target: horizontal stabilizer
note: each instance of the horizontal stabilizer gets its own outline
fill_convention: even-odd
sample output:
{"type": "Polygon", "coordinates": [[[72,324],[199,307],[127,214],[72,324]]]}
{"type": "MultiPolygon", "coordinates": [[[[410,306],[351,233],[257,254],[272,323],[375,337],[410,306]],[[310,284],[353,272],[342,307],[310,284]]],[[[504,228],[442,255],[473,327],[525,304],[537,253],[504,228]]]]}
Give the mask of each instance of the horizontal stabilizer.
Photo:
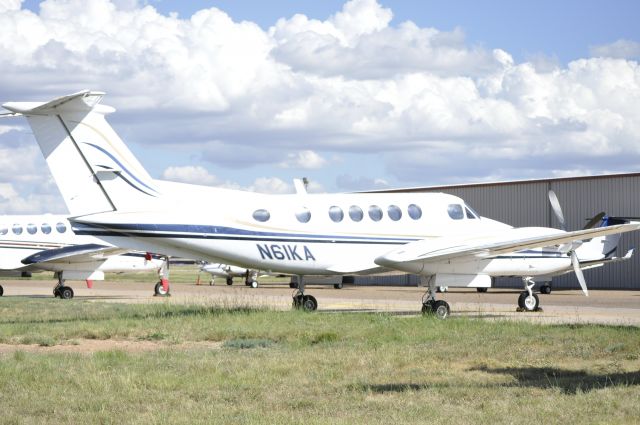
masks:
{"type": "Polygon", "coordinates": [[[2,105],[2,107],[14,113],[25,115],[54,115],[63,112],[80,112],[84,111],[89,112],[100,102],[105,93],[94,91],[84,90],[79,92],[72,94],[56,98],[47,102],[9,102],[2,105]]]}

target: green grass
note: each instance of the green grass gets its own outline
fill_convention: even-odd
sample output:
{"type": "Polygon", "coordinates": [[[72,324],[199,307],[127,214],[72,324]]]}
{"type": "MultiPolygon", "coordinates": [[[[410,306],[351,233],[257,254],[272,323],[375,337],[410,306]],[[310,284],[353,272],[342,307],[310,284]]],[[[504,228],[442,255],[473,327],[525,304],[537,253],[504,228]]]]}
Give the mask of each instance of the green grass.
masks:
{"type": "Polygon", "coordinates": [[[640,413],[640,330],[634,327],[580,326],[546,326],[516,322],[495,322],[458,318],[441,321],[433,318],[398,316],[383,314],[282,312],[238,307],[227,311],[217,307],[165,304],[131,305],[14,297],[0,300],[0,343],[49,345],[78,344],[85,339],[125,340],[158,343],[158,349],[148,352],[114,350],[85,354],[32,352],[25,349],[0,354],[0,423],[348,423],[421,423],[438,422],[463,424],[618,423],[637,423],[640,413]],[[221,347],[215,349],[189,342],[220,341],[221,347]]]}

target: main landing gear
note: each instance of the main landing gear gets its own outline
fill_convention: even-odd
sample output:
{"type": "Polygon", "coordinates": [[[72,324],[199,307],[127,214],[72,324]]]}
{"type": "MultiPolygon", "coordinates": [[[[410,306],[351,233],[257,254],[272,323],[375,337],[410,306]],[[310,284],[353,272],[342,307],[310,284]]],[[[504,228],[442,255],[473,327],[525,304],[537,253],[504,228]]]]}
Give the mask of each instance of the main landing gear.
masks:
{"type": "Polygon", "coordinates": [[[303,276],[298,276],[298,280],[297,289],[294,293],[293,298],[293,309],[301,309],[305,311],[313,311],[317,310],[318,304],[316,298],[310,295],[305,295],[304,290],[304,285],[303,276]]]}
{"type": "Polygon", "coordinates": [[[158,272],[160,280],[161,281],[157,282],[154,288],[154,296],[161,296],[163,297],[170,296],[169,277],[169,257],[165,256],[164,261],[158,272]]]}
{"type": "Polygon", "coordinates": [[[63,278],[63,272],[57,272],[56,275],[58,282],[54,288],[53,293],[54,297],[62,299],[71,299],[75,296],[72,288],[64,285],[65,281],[63,278]]]}
{"type": "Polygon", "coordinates": [[[445,300],[436,300],[435,295],[437,291],[437,288],[435,284],[435,276],[427,277],[428,281],[427,283],[428,287],[427,292],[424,294],[422,302],[422,313],[426,315],[433,315],[440,319],[446,319],[450,314],[450,306],[445,300]]]}
{"type": "Polygon", "coordinates": [[[245,276],[245,285],[255,289],[256,288],[258,288],[257,273],[256,271],[252,271],[248,269],[247,270],[245,276]]]}
{"type": "Polygon", "coordinates": [[[525,290],[519,295],[518,302],[518,307],[517,311],[521,312],[524,311],[532,312],[533,311],[541,311],[539,304],[539,298],[532,290],[535,284],[535,283],[531,277],[523,277],[523,282],[525,290]]]}

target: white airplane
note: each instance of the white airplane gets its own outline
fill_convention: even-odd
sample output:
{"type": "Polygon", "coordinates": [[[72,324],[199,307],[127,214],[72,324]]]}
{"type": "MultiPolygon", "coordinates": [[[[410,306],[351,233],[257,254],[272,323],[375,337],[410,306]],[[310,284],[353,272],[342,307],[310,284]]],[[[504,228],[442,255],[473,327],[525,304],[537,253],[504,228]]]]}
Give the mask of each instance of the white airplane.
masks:
{"type": "MultiPolygon", "coordinates": [[[[89,288],[94,280],[104,280],[104,272],[119,272],[153,270],[161,270],[164,266],[164,261],[153,258],[148,254],[131,252],[106,244],[103,240],[90,236],[75,235],[71,230],[71,225],[65,216],[47,214],[43,215],[0,216],[0,275],[14,275],[35,271],[54,271],[58,281],[53,291],[54,296],[70,300],[74,295],[73,289],[65,284],[66,280],[86,280],[89,288]]],[[[163,290],[160,283],[156,286],[156,293],[160,294],[163,290]]],[[[5,292],[0,286],[0,297],[5,292]]]]}
{"type": "MultiPolygon", "coordinates": [[[[493,276],[522,276],[524,287],[518,303],[525,310],[536,310],[540,302],[533,292],[533,278],[573,268],[584,292],[588,294],[578,255],[580,246],[601,245],[601,237],[640,229],[640,222],[572,231],[540,227],[516,228],[478,215],[461,198],[441,193],[374,193],[269,195],[156,180],[151,177],[107,122],[104,116],[115,109],[100,104],[103,92],[83,91],[46,102],[11,102],[3,105],[13,116],[21,115],[26,117],[70,212],[73,229],[77,234],[94,236],[120,247],[240,266],[252,269],[299,275],[299,287],[293,298],[294,306],[308,310],[317,309],[317,299],[305,292],[304,275],[353,275],[395,270],[418,274],[427,289],[421,309],[442,318],[449,316],[450,306],[443,300],[436,300],[436,286],[489,287],[493,276]],[[214,200],[210,208],[202,208],[202,199],[214,200]]],[[[554,209],[563,224],[561,211],[555,197],[554,209]]]]}
{"type": "Polygon", "coordinates": [[[207,273],[211,274],[210,285],[214,285],[216,276],[225,278],[227,285],[233,285],[233,277],[241,277],[245,278],[245,285],[255,288],[259,286],[257,279],[258,275],[257,271],[227,264],[215,263],[206,263],[201,266],[200,270],[207,273]]]}

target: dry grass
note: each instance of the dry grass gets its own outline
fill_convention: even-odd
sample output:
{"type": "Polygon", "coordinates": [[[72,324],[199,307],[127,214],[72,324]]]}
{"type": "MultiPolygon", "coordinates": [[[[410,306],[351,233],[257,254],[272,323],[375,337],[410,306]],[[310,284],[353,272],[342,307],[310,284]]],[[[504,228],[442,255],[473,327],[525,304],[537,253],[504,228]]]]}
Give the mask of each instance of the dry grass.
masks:
{"type": "Polygon", "coordinates": [[[250,309],[240,306],[227,310],[215,306],[129,305],[80,302],[62,303],[52,299],[13,299],[0,299],[0,340],[16,348],[0,354],[0,405],[3,409],[1,423],[386,423],[537,423],[635,423],[640,417],[640,331],[632,327],[578,326],[544,326],[522,323],[454,319],[442,322],[431,318],[370,314],[311,314],[250,309]],[[104,349],[85,352],[31,350],[20,344],[35,344],[51,347],[80,345],[87,340],[99,340],[104,349]],[[128,347],[153,345],[153,350],[123,349],[118,341],[127,341],[128,347]]]}

